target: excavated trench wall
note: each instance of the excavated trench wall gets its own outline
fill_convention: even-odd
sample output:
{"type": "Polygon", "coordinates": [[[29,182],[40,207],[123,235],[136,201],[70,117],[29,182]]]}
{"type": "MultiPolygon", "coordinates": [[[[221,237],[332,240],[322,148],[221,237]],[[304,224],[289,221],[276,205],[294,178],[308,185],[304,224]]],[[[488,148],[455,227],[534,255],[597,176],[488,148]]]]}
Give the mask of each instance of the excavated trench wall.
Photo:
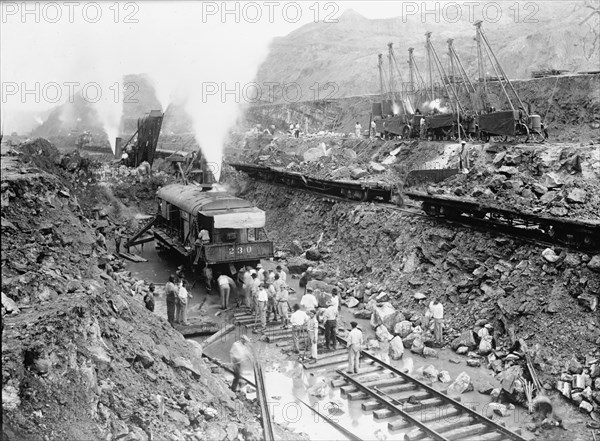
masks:
{"type": "Polygon", "coordinates": [[[239,196],[250,200],[267,212],[267,230],[279,250],[290,250],[292,241],[299,240],[305,249],[315,244],[322,233],[321,250],[325,260],[320,267],[335,281],[359,280],[359,293],[368,281],[389,293],[392,304],[410,316],[414,313],[423,314],[425,307],[412,298],[416,292],[439,294],[445,304],[450,336],[471,327],[479,319],[485,319],[494,324],[500,341],[510,345],[510,339],[523,338],[533,347],[538,344],[543,348],[536,360],[544,374],[557,375],[573,354],[590,354],[597,350],[600,331],[597,312],[590,311],[586,304],[600,289],[600,278],[585,265],[591,256],[575,253],[566,253],[561,261],[551,264],[542,257],[543,248],[522,243],[517,239],[461,228],[451,228],[435,220],[388,209],[377,205],[345,202],[329,203],[315,194],[251,180],[242,174],[229,177],[239,196]]]}
{"type": "MultiPolygon", "coordinates": [[[[514,87],[526,107],[530,106],[532,112],[540,115],[550,128],[551,136],[562,139],[579,136],[596,137],[600,134],[598,130],[600,123],[600,75],[572,75],[513,81],[514,87]]],[[[321,131],[354,132],[355,123],[359,121],[364,129],[368,128],[372,102],[381,101],[380,95],[366,95],[323,100],[282,103],[251,106],[246,114],[246,125],[261,124],[264,128],[273,125],[282,130],[286,130],[290,122],[300,123],[302,130],[311,133],[321,131]]],[[[508,107],[499,82],[490,82],[488,85],[491,104],[499,109],[508,107]]]]}

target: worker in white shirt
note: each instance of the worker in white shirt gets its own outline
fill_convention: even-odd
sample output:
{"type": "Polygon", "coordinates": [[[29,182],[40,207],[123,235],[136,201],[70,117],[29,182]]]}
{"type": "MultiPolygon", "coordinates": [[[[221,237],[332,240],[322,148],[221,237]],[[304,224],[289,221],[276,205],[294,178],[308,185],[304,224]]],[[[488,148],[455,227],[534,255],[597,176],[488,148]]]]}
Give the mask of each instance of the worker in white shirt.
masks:
{"type": "Polygon", "coordinates": [[[262,264],[258,263],[256,269],[257,267],[257,274],[260,282],[263,283],[265,282],[266,278],[265,271],[262,265],[262,264]]]}
{"type": "Polygon", "coordinates": [[[289,293],[287,289],[287,285],[283,284],[280,288],[280,290],[276,292],[276,299],[275,297],[278,313],[281,318],[282,322],[282,326],[284,329],[288,328],[289,324],[288,314],[289,310],[289,302],[288,304],[289,297],[289,293]]]}
{"type": "Polygon", "coordinates": [[[266,282],[270,283],[272,284],[275,280],[275,274],[273,270],[268,270],[266,277],[266,282]]]}
{"type": "Polygon", "coordinates": [[[268,294],[265,288],[265,284],[260,284],[257,291],[257,306],[258,312],[260,319],[261,325],[263,329],[266,327],[266,316],[268,301],[268,294]]]}
{"type": "Polygon", "coordinates": [[[434,323],[434,336],[436,344],[442,344],[442,333],[443,319],[444,309],[438,298],[434,298],[429,305],[429,309],[431,312],[434,323]]]}
{"type": "Polygon", "coordinates": [[[349,362],[348,373],[358,373],[359,369],[360,355],[361,347],[363,343],[363,334],[361,330],[356,326],[358,326],[357,322],[353,321],[349,324],[351,324],[352,329],[348,335],[347,341],[348,349],[348,358],[349,362]]]}
{"type": "Polygon", "coordinates": [[[314,311],[318,306],[318,302],[316,298],[313,294],[311,288],[308,288],[307,292],[303,296],[301,300],[300,304],[304,309],[306,311],[312,310],[314,311]]]}
{"type": "Polygon", "coordinates": [[[290,315],[290,321],[292,328],[292,337],[294,345],[294,352],[299,354],[300,350],[300,340],[306,338],[305,332],[306,330],[306,324],[308,320],[307,314],[301,309],[299,304],[294,304],[293,308],[294,312],[290,315]]]}
{"type": "Polygon", "coordinates": [[[333,288],[332,291],[331,298],[330,300],[335,307],[337,307],[337,308],[339,312],[340,306],[340,299],[338,294],[338,290],[337,288],[333,288]]]}
{"type": "Polygon", "coordinates": [[[228,308],[231,289],[235,289],[235,283],[233,279],[225,274],[218,275],[217,281],[219,288],[221,300],[221,309],[225,310],[228,308]]]}
{"type": "Polygon", "coordinates": [[[287,275],[280,265],[279,264],[276,268],[276,274],[278,274],[279,275],[281,280],[285,283],[287,283],[287,275]]]}
{"type": "Polygon", "coordinates": [[[336,334],[338,311],[338,309],[330,300],[327,305],[327,309],[324,311],[323,316],[325,331],[325,339],[326,349],[330,349],[331,346],[335,351],[337,343],[336,334]]]}
{"type": "Polygon", "coordinates": [[[252,308],[252,288],[253,280],[250,271],[245,268],[242,277],[243,284],[244,302],[246,307],[252,308]]]}
{"type": "Polygon", "coordinates": [[[274,278],[273,286],[275,289],[276,293],[280,291],[285,283],[281,278],[279,274],[275,273],[274,278]]]}
{"type": "Polygon", "coordinates": [[[232,391],[236,392],[241,378],[242,363],[252,358],[252,354],[249,348],[250,340],[246,335],[242,335],[239,341],[234,342],[230,350],[230,357],[233,367],[233,371],[234,377],[231,388],[232,391]]]}

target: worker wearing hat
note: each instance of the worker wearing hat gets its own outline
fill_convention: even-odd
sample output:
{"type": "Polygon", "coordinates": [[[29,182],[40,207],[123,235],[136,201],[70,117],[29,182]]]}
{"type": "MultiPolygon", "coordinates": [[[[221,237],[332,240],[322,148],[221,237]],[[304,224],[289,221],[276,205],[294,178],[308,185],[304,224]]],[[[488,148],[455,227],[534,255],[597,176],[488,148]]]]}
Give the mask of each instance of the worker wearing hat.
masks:
{"type": "Polygon", "coordinates": [[[232,369],[234,376],[231,388],[232,391],[236,392],[241,378],[241,371],[243,362],[251,359],[252,356],[249,345],[251,341],[246,335],[242,335],[238,341],[234,342],[230,350],[230,358],[233,366],[232,369]]]}

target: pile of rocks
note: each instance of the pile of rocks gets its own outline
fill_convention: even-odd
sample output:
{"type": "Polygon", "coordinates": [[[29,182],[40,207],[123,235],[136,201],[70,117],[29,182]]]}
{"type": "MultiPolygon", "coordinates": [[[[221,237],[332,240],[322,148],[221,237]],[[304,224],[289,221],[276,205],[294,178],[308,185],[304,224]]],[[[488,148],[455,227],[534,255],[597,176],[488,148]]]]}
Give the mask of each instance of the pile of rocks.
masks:
{"type": "Polygon", "coordinates": [[[575,148],[566,148],[556,153],[560,159],[547,160],[553,155],[543,150],[529,150],[516,146],[495,154],[489,163],[485,156],[473,167],[468,175],[459,174],[437,185],[431,185],[428,190],[433,193],[450,194],[463,197],[468,196],[509,209],[535,214],[543,213],[559,217],[567,216],[588,219],[600,219],[600,201],[598,179],[600,163],[593,151],[594,147],[575,148]],[[590,173],[587,177],[582,176],[583,171],[590,173]]]}
{"type": "Polygon", "coordinates": [[[595,413],[597,422],[600,418],[600,359],[587,359],[583,365],[576,357],[573,357],[556,383],[555,388],[579,407],[582,412],[589,413],[595,413]]]}

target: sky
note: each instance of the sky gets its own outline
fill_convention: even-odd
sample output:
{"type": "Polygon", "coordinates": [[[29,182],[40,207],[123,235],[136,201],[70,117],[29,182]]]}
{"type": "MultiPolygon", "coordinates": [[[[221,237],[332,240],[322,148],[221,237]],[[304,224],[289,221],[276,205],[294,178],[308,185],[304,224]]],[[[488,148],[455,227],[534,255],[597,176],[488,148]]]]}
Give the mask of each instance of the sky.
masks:
{"type": "MultiPolygon", "coordinates": [[[[370,18],[398,15],[394,2],[314,2],[275,1],[255,2],[133,1],[129,2],[0,2],[0,40],[1,126],[4,133],[27,133],[45,118],[44,112],[73,99],[74,94],[80,94],[93,105],[113,147],[119,128],[124,100],[135,99],[136,85],[123,84],[123,74],[147,73],[152,81],[164,111],[171,102],[183,105],[192,120],[195,137],[209,161],[220,163],[222,147],[228,132],[252,97],[251,85],[260,65],[267,56],[270,41],[275,37],[282,36],[308,23],[317,21],[334,22],[349,7],[370,18]]],[[[72,124],[74,115],[64,110],[61,119],[72,124]]]]}
{"type": "Polygon", "coordinates": [[[44,111],[71,100],[74,92],[82,93],[87,101],[95,106],[110,140],[116,136],[122,111],[123,101],[135,96],[135,86],[123,84],[123,74],[148,73],[164,110],[172,102],[183,104],[194,121],[197,140],[215,150],[252,96],[251,84],[261,63],[267,56],[270,41],[314,21],[334,23],[346,10],[351,9],[370,19],[401,16],[408,6],[422,7],[426,3],[415,1],[298,1],[227,2],[161,1],[100,2],[89,1],[59,2],[4,2],[0,2],[0,67],[1,101],[0,115],[3,132],[22,129],[25,111],[30,122],[44,111]]]}
{"type": "Polygon", "coordinates": [[[353,9],[370,19],[401,15],[397,2],[277,2],[166,2],[160,1],[138,2],[75,2],[71,6],[64,2],[5,2],[1,3],[0,46],[1,52],[0,77],[2,84],[2,118],[6,120],[13,110],[44,110],[66,101],[75,89],[80,90],[85,86],[92,102],[98,93],[114,102],[116,86],[124,73],[155,72],[156,82],[165,84],[163,100],[168,100],[174,84],[188,80],[200,70],[217,72],[243,69],[256,70],[266,55],[269,41],[313,21],[334,22],[346,9],[353,9]],[[222,68],[199,68],[208,59],[222,68]]]}

